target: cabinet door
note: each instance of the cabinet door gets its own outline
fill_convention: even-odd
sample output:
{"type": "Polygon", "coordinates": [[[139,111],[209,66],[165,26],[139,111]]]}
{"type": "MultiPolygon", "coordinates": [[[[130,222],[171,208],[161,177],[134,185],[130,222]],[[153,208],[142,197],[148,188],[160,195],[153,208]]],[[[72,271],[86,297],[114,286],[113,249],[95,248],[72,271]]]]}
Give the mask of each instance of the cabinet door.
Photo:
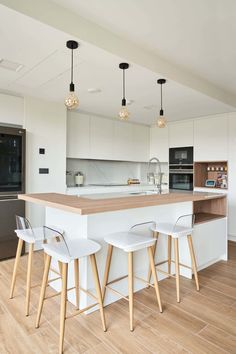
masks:
{"type": "Polygon", "coordinates": [[[109,119],[103,118],[101,118],[97,116],[93,116],[92,118],[91,116],[91,127],[90,131],[91,133],[90,137],[91,145],[91,158],[94,159],[105,159],[112,160],[113,158],[113,152],[114,148],[113,147],[114,125],[114,121],[109,119]]]}
{"type": "Polygon", "coordinates": [[[68,112],[67,121],[67,158],[90,158],[90,118],[88,115],[82,114],[75,112],[68,112]]]}
{"type": "Polygon", "coordinates": [[[194,161],[224,161],[228,160],[228,117],[225,113],[224,115],[219,115],[216,117],[206,117],[194,120],[194,161]]]}
{"type": "Polygon", "coordinates": [[[229,172],[228,177],[229,175],[228,188],[228,204],[229,208],[228,210],[229,218],[228,216],[229,224],[229,233],[230,237],[236,238],[236,197],[235,199],[236,193],[236,182],[235,184],[236,178],[236,134],[236,113],[230,113],[229,120],[229,157],[228,166],[229,172]]]}
{"type": "Polygon", "coordinates": [[[149,137],[150,131],[149,127],[144,126],[135,124],[133,124],[133,149],[132,147],[133,156],[132,161],[145,162],[149,161],[149,143],[150,139],[149,137]]]}
{"type": "Polygon", "coordinates": [[[134,125],[130,123],[124,122],[117,122],[116,120],[114,128],[114,153],[113,160],[128,161],[132,161],[134,157],[134,154],[136,157],[136,153],[133,150],[133,131],[134,125]]]}
{"type": "Polygon", "coordinates": [[[180,122],[169,123],[169,147],[180,147],[193,146],[193,121],[182,121],[180,122]]]}
{"type": "Polygon", "coordinates": [[[150,130],[150,158],[155,157],[156,157],[162,162],[168,162],[169,158],[169,154],[168,133],[168,127],[161,129],[155,126],[152,126],[150,130]]]}

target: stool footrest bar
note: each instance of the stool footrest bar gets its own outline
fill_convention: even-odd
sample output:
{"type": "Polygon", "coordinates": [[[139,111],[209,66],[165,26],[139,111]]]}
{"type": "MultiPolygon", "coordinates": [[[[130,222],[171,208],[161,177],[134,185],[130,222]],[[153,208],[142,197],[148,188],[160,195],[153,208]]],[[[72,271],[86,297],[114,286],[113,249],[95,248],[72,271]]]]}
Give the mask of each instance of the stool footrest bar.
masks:
{"type": "Polygon", "coordinates": [[[65,319],[66,319],[66,320],[74,317],[86,311],[87,311],[95,306],[99,305],[97,304],[99,303],[95,303],[91,305],[90,305],[85,308],[78,310],[72,314],[67,316],[65,319]]]}
{"type": "Polygon", "coordinates": [[[121,297],[127,301],[128,301],[130,300],[118,291],[114,289],[109,286],[106,286],[107,289],[113,292],[117,295],[121,297]]]}

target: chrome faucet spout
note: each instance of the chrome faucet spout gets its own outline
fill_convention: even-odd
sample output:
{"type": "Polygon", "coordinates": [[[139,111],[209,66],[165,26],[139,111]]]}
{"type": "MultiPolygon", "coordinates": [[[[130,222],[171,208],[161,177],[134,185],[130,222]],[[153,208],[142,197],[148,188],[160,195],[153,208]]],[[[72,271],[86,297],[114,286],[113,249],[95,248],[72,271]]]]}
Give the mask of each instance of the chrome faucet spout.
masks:
{"type": "Polygon", "coordinates": [[[151,178],[153,178],[153,185],[154,183],[159,190],[160,195],[162,191],[162,177],[161,164],[159,159],[155,157],[154,157],[150,159],[148,163],[148,168],[147,179],[149,184],[151,182],[151,178]],[[159,183],[156,183],[155,177],[154,173],[151,173],[150,171],[151,167],[151,163],[154,163],[152,162],[156,162],[156,169],[158,169],[158,173],[156,170],[156,173],[158,176],[159,183]]]}

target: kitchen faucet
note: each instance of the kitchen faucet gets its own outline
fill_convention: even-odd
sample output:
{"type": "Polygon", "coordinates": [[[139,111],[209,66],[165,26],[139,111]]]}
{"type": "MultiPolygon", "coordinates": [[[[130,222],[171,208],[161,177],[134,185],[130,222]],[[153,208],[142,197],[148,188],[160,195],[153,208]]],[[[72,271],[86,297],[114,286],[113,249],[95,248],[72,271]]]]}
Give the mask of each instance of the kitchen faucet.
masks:
{"type": "Polygon", "coordinates": [[[155,157],[154,157],[150,159],[148,163],[148,167],[147,180],[149,184],[154,184],[159,190],[160,195],[162,191],[162,177],[161,164],[159,159],[155,157]],[[151,163],[155,161],[157,165],[158,173],[156,170],[156,173],[150,172],[151,167],[151,163]]]}

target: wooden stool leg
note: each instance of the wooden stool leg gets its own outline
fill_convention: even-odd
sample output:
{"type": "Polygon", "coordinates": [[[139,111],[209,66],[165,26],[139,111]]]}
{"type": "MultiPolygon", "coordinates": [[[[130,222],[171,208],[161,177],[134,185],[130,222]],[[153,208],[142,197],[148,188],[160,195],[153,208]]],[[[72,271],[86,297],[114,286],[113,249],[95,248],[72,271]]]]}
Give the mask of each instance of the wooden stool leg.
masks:
{"type": "Polygon", "coordinates": [[[79,296],[79,259],[75,259],[74,262],[74,275],[75,287],[76,303],[77,308],[78,310],[80,305],[79,296]]]}
{"type": "Polygon", "coordinates": [[[46,289],[48,281],[48,277],[51,261],[51,256],[50,256],[46,254],[45,261],[44,271],[42,283],[41,287],[40,296],[39,302],[37,315],[35,327],[38,328],[39,326],[42,311],[43,305],[43,301],[44,303],[46,289]]]}
{"type": "Polygon", "coordinates": [[[106,326],[104,312],[102,296],[101,290],[98,273],[96,260],[95,255],[96,254],[92,254],[91,256],[90,254],[90,258],[93,274],[94,280],[97,296],[98,301],[100,310],[101,319],[104,332],[106,332],[106,326]]]}
{"type": "MultiPolygon", "coordinates": [[[[154,245],[153,247],[152,245],[152,249],[154,261],[155,264],[155,256],[157,244],[159,233],[155,232],[153,232],[153,237],[157,238],[156,239],[156,241],[154,245]]],[[[151,282],[151,278],[152,272],[150,265],[149,268],[147,280],[148,284],[149,283],[151,282]]],[[[149,287],[149,286],[150,285],[146,286],[149,287]]]]}
{"type": "Polygon", "coordinates": [[[193,236],[189,235],[187,236],[189,247],[192,263],[192,269],[194,274],[196,285],[197,291],[199,291],[199,284],[197,270],[196,260],[193,246],[192,237],[193,236]]]}
{"type": "Polygon", "coordinates": [[[12,279],[10,293],[10,299],[14,298],[13,297],[14,291],[16,280],[16,276],[19,262],[22,250],[24,240],[20,239],[19,238],[18,243],[16,255],[14,266],[12,279]]]}
{"type": "Polygon", "coordinates": [[[158,302],[160,312],[162,313],[162,307],[160,295],[158,283],[158,280],[156,272],[155,263],[154,261],[152,247],[148,247],[148,252],[149,256],[150,266],[152,273],[152,274],[154,281],[155,288],[157,300],[158,302]]]}
{"type": "Polygon", "coordinates": [[[103,281],[102,292],[102,299],[104,303],[104,300],[106,291],[106,287],[108,280],[110,268],[111,260],[113,251],[113,247],[112,245],[108,245],[108,251],[107,256],[105,269],[103,281]]]}
{"type": "MultiPolygon", "coordinates": [[[[128,274],[129,292],[129,304],[130,322],[130,331],[133,331],[133,294],[134,283],[133,278],[133,252],[129,252],[128,255],[128,274]]],[[[152,252],[152,256],[153,258],[153,254],[152,252]]]]}
{"type": "Polygon", "coordinates": [[[62,354],[63,352],[64,337],[65,329],[66,312],[67,294],[67,284],[68,268],[68,264],[66,263],[62,263],[62,281],[61,300],[60,319],[60,330],[59,349],[59,353],[62,354]]]}
{"type": "Polygon", "coordinates": [[[32,261],[34,249],[34,244],[32,243],[30,243],[29,246],[28,262],[27,271],[27,275],[26,292],[26,316],[30,315],[29,314],[30,299],[31,285],[31,281],[32,265],[32,261]]]}
{"type": "Polygon", "coordinates": [[[168,235],[168,273],[171,274],[171,266],[172,250],[172,236],[170,235],[168,235]]]}
{"type": "Polygon", "coordinates": [[[177,298],[177,302],[180,302],[180,280],[179,263],[179,251],[178,238],[176,238],[174,239],[175,253],[175,264],[176,280],[176,286],[177,298]]]}
{"type": "Polygon", "coordinates": [[[59,260],[58,262],[58,265],[60,276],[62,276],[62,264],[59,260]]]}

